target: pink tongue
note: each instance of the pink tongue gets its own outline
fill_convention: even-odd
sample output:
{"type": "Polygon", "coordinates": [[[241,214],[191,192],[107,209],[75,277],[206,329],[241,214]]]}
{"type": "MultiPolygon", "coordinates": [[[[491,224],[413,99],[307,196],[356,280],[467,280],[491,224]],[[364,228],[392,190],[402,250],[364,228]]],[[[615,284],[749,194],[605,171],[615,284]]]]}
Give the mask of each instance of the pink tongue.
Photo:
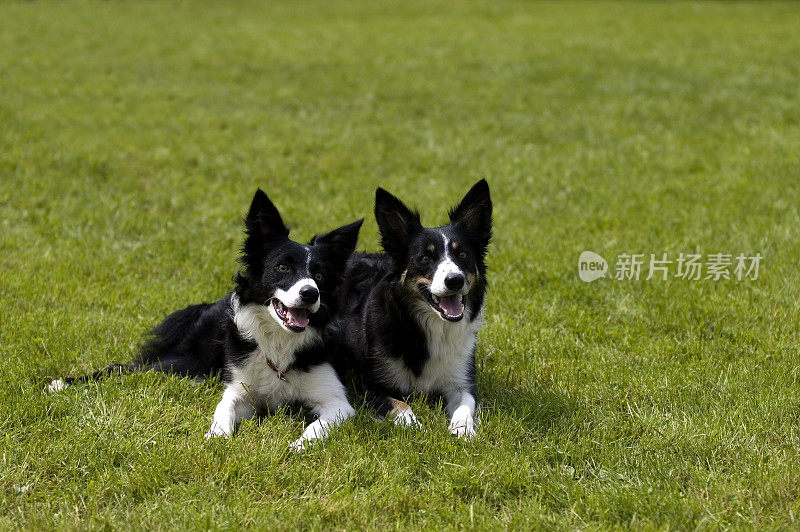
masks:
{"type": "Polygon", "coordinates": [[[444,310],[447,315],[453,317],[460,316],[463,312],[464,307],[461,295],[453,295],[449,296],[444,296],[440,298],[438,303],[441,309],[444,310]]]}
{"type": "Polygon", "coordinates": [[[287,308],[288,324],[293,326],[300,327],[305,327],[309,324],[309,320],[306,308],[287,308]]]}

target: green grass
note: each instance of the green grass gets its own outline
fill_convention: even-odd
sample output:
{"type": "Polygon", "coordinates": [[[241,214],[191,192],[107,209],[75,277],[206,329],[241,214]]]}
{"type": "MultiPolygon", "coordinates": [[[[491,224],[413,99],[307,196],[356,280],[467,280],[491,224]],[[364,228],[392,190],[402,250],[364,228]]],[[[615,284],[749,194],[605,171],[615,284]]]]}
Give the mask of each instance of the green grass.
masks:
{"type": "Polygon", "coordinates": [[[0,13],[0,528],[418,528],[795,528],[800,514],[800,214],[800,37],[797,3],[645,3],[411,2],[2,2],[0,13]],[[42,385],[53,376],[77,374],[131,358],[141,335],[168,312],[194,302],[216,299],[230,289],[241,232],[240,220],[256,186],[264,187],[291,223],[298,240],[366,215],[361,245],[370,251],[378,246],[371,199],[378,184],[420,207],[427,224],[444,223],[446,210],[481,176],[490,180],[495,204],[496,235],[490,253],[491,289],[477,356],[482,422],[474,442],[452,440],[436,406],[414,404],[426,430],[406,431],[360,416],[300,457],[287,452],[305,419],[287,411],[244,426],[231,441],[202,441],[222,387],[151,374],[117,378],[48,396],[42,385]],[[621,253],[762,253],[764,260],[756,281],[579,281],[576,257],[587,248],[612,260],[621,253]]]}

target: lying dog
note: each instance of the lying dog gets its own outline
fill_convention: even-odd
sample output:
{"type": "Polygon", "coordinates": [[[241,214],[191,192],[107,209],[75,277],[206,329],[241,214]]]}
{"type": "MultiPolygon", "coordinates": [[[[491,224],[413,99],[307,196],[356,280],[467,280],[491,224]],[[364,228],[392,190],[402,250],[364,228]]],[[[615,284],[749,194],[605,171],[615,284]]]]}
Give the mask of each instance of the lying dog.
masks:
{"type": "Polygon", "coordinates": [[[427,228],[422,226],[418,213],[410,210],[397,198],[379,187],[376,193],[375,213],[380,232],[384,254],[354,254],[348,264],[337,324],[344,357],[354,361],[360,373],[362,383],[380,415],[394,414],[396,424],[418,425],[416,418],[403,399],[414,391],[443,395],[450,420],[449,431],[461,437],[472,437],[475,433],[474,415],[476,406],[475,351],[478,331],[481,326],[484,300],[487,286],[485,258],[492,231],[492,207],[488,183],[481,179],[449,214],[450,224],[443,227],[427,228]]]}
{"type": "MultiPolygon", "coordinates": [[[[252,417],[260,408],[270,409],[297,402],[304,404],[318,417],[291,446],[296,450],[303,449],[306,442],[325,436],[331,427],[352,416],[354,412],[346,397],[345,390],[328,359],[329,350],[323,343],[323,330],[331,319],[346,263],[354,250],[363,219],[315,237],[306,245],[290,240],[289,232],[275,206],[260,188],[255,195],[245,221],[246,235],[240,260],[244,268],[235,276],[235,289],[219,301],[190,306],[170,315],[152,331],[136,362],[127,366],[113,365],[80,380],[96,379],[106,373],[152,370],[169,371],[190,377],[201,378],[220,372],[225,388],[206,437],[230,436],[240,420],[252,417]]],[[[75,379],[52,381],[49,389],[56,390],[72,383],[75,379]]]]}

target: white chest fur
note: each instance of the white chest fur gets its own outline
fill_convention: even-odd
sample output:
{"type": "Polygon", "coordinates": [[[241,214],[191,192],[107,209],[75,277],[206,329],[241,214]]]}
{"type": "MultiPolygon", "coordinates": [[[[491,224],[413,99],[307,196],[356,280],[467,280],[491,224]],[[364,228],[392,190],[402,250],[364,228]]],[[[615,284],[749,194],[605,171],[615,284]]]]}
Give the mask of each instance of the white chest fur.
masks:
{"type": "Polygon", "coordinates": [[[304,380],[291,371],[287,374],[286,381],[281,380],[278,375],[267,363],[266,356],[283,372],[294,363],[296,351],[321,343],[321,337],[317,329],[309,328],[299,333],[286,331],[277,323],[270,313],[268,307],[252,304],[241,306],[235,296],[232,302],[235,323],[243,338],[255,341],[258,347],[252,352],[244,363],[228,367],[231,377],[230,385],[242,385],[253,400],[266,406],[278,406],[299,399],[302,394],[300,387],[304,380]]]}
{"type": "Polygon", "coordinates": [[[306,371],[293,370],[287,371],[286,380],[281,380],[276,372],[266,361],[267,356],[278,369],[285,371],[294,363],[296,351],[321,343],[321,334],[312,327],[298,333],[285,330],[274,318],[268,307],[257,305],[240,305],[236,296],[232,301],[233,320],[242,336],[256,342],[257,346],[248,356],[245,361],[228,365],[230,379],[225,383],[225,391],[214,412],[214,419],[206,437],[230,436],[241,419],[251,418],[259,407],[275,408],[294,402],[303,402],[319,418],[309,425],[298,440],[291,445],[294,450],[302,450],[306,442],[324,437],[332,427],[353,415],[354,411],[347,400],[345,391],[332,366],[327,363],[316,364],[306,371]]]}
{"type": "Polygon", "coordinates": [[[406,393],[415,390],[422,392],[444,392],[467,387],[468,377],[472,361],[471,356],[477,340],[477,334],[482,324],[482,310],[473,322],[466,319],[454,323],[442,320],[434,310],[425,302],[417,302],[411,311],[425,336],[429,356],[419,376],[415,376],[399,361],[393,361],[387,369],[396,383],[404,385],[406,393]]]}

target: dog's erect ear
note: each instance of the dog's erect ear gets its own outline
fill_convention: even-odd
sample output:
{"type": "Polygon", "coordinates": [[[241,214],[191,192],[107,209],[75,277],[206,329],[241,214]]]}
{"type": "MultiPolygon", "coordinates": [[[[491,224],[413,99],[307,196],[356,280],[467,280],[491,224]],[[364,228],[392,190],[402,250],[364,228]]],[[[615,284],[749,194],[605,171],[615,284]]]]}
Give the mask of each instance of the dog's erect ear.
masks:
{"type": "Polygon", "coordinates": [[[245,219],[247,233],[249,237],[255,237],[262,240],[262,242],[266,242],[277,237],[287,237],[289,233],[289,229],[285,226],[277,209],[265,193],[259,187],[254,196],[249,211],[245,219]]]}
{"type": "Polygon", "coordinates": [[[261,189],[258,189],[254,196],[248,213],[245,218],[246,238],[242,250],[242,256],[240,261],[250,268],[256,267],[268,244],[273,240],[279,237],[288,237],[289,230],[284,224],[275,206],[261,189]]]}
{"type": "Polygon", "coordinates": [[[343,270],[347,260],[354,251],[356,246],[360,229],[364,220],[363,218],[356,221],[333,230],[327,233],[320,235],[315,235],[308,244],[327,246],[331,252],[334,263],[339,270],[343,270]]]}
{"type": "Polygon", "coordinates": [[[492,206],[488,184],[485,179],[480,179],[469,191],[458,205],[448,213],[451,225],[466,232],[473,244],[483,256],[486,252],[492,233],[492,206]]]}
{"type": "Polygon", "coordinates": [[[408,237],[422,228],[419,214],[410,210],[397,198],[382,188],[377,188],[375,202],[375,215],[381,236],[381,243],[384,251],[394,258],[401,259],[407,244],[408,237]]]}

